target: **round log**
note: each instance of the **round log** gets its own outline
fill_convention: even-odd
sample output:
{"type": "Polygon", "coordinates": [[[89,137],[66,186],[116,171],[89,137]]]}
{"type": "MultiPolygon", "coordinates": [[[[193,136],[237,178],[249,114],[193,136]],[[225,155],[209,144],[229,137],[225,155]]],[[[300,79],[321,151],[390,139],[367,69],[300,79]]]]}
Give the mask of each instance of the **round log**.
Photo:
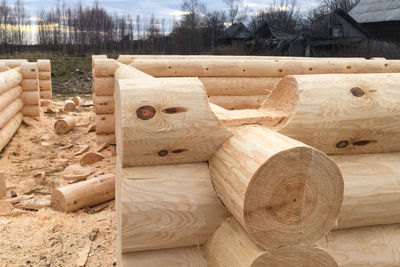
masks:
{"type": "Polygon", "coordinates": [[[99,134],[111,134],[115,133],[115,118],[114,114],[97,114],[96,117],[96,133],[99,134]]]}
{"type": "Polygon", "coordinates": [[[105,143],[110,144],[116,145],[116,141],[115,134],[97,134],[96,137],[96,143],[99,144],[105,143]]]}
{"type": "Polygon", "coordinates": [[[272,91],[276,84],[280,81],[280,77],[214,77],[199,77],[200,80],[203,84],[206,90],[208,96],[221,95],[244,95],[242,96],[251,95],[267,95],[271,91],[272,91]]]}
{"type": "Polygon", "coordinates": [[[55,131],[59,134],[64,134],[70,131],[76,126],[76,122],[74,118],[72,117],[68,117],[60,119],[59,119],[54,123],[54,127],[55,131]]]}
{"type": "Polygon", "coordinates": [[[94,112],[97,114],[113,114],[114,112],[114,97],[112,96],[94,96],[94,112]]]}
{"type": "Polygon", "coordinates": [[[24,117],[40,117],[40,106],[24,106],[22,110],[22,113],[24,117]]]}
{"type": "Polygon", "coordinates": [[[52,99],[52,91],[40,91],[40,95],[41,99],[52,99]]]}
{"type": "Polygon", "coordinates": [[[78,210],[82,208],[91,206],[95,205],[114,199],[115,193],[115,176],[112,174],[110,174],[73,184],[57,189],[52,193],[51,198],[52,208],[58,211],[63,212],[70,212],[78,210]]]}
{"type": "Polygon", "coordinates": [[[38,59],[37,62],[38,70],[44,72],[51,72],[51,61],[47,59],[38,59]]]}
{"type": "Polygon", "coordinates": [[[228,110],[232,110],[253,109],[258,109],[263,102],[267,97],[266,93],[265,95],[259,95],[237,96],[217,96],[213,95],[208,97],[209,101],[210,102],[214,104],[224,108],[228,110]]]}
{"type": "Polygon", "coordinates": [[[24,91],[23,93],[22,91],[21,98],[22,100],[24,105],[33,106],[40,106],[40,92],[38,91],[24,91]]]}
{"type": "Polygon", "coordinates": [[[26,63],[22,63],[20,67],[21,73],[24,79],[38,79],[38,64],[36,63],[28,62],[24,62],[26,63]]]}
{"type": "Polygon", "coordinates": [[[13,100],[10,104],[0,111],[0,128],[1,128],[11,119],[16,116],[16,114],[20,112],[24,105],[21,99],[17,98],[18,99],[13,100]]]}
{"type": "Polygon", "coordinates": [[[39,71],[39,77],[38,75],[39,80],[51,80],[51,72],[45,71],[39,71]]]}
{"type": "Polygon", "coordinates": [[[209,267],[231,266],[261,267],[270,266],[297,266],[301,267],[318,266],[326,266],[336,267],[338,266],[334,259],[329,254],[323,250],[315,247],[310,247],[299,245],[293,245],[277,248],[267,251],[259,248],[250,240],[245,231],[235,218],[231,217],[226,220],[217,230],[206,244],[207,259],[209,267]]]}
{"type": "Polygon", "coordinates": [[[39,80],[39,85],[40,91],[51,91],[52,89],[52,87],[51,80],[39,80]]]}
{"type": "Polygon", "coordinates": [[[94,68],[95,76],[98,77],[113,77],[115,72],[116,71],[118,67],[118,63],[113,59],[95,59],[94,62],[94,68]]]}
{"type": "Polygon", "coordinates": [[[286,114],[275,127],[279,132],[329,154],[362,153],[375,153],[400,151],[400,107],[399,103],[400,92],[397,88],[400,83],[400,74],[378,74],[309,75],[284,77],[262,106],[263,109],[276,111],[286,114]]]}
{"type": "Polygon", "coordinates": [[[115,83],[114,77],[96,77],[94,78],[93,79],[93,93],[97,96],[113,96],[114,94],[114,81],[115,83]]]}
{"type": "Polygon", "coordinates": [[[39,91],[39,80],[37,79],[24,79],[22,82],[22,90],[25,91],[39,91]]]}
{"type": "Polygon", "coordinates": [[[20,96],[22,92],[22,90],[21,86],[17,86],[1,94],[0,95],[0,111],[4,109],[7,106],[14,100],[20,96]]]}
{"type": "Polygon", "coordinates": [[[8,67],[11,69],[19,67],[21,67],[19,66],[23,63],[28,61],[25,59],[3,59],[5,60],[0,60],[0,62],[4,62],[7,66],[8,67]]]}
{"type": "Polygon", "coordinates": [[[94,69],[94,64],[95,60],[100,59],[107,59],[107,55],[92,55],[92,69],[94,69]]]}
{"type": "Polygon", "coordinates": [[[74,96],[76,97],[70,97],[69,100],[72,100],[75,104],[77,107],[81,105],[83,103],[82,99],[78,96],[74,96]]]}
{"type": "Polygon", "coordinates": [[[1,128],[0,131],[0,153],[9,142],[14,135],[15,133],[18,129],[22,122],[22,119],[23,117],[21,113],[18,113],[15,117],[8,121],[8,123],[1,128]]]}
{"type": "Polygon", "coordinates": [[[246,230],[253,241],[258,245],[266,249],[298,244],[311,244],[321,238],[330,231],[336,222],[343,199],[343,179],[337,165],[325,154],[288,137],[262,127],[252,127],[240,131],[226,142],[209,161],[212,180],[218,195],[225,205],[246,230]]]}
{"type": "Polygon", "coordinates": [[[9,70],[9,69],[6,63],[4,62],[0,62],[0,72],[4,72],[9,70]]]}
{"type": "Polygon", "coordinates": [[[66,100],[64,104],[64,111],[69,112],[75,111],[76,110],[76,106],[74,101],[70,100],[66,100]]]}
{"type": "Polygon", "coordinates": [[[17,68],[18,69],[13,69],[3,72],[0,73],[0,94],[1,94],[7,91],[12,88],[16,87],[20,85],[23,79],[19,69],[17,68]]]}

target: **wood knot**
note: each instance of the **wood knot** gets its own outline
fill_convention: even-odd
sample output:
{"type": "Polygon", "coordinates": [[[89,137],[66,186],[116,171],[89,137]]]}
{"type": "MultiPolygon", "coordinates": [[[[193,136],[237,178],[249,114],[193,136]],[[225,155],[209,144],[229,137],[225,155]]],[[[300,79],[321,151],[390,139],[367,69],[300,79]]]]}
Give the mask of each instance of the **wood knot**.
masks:
{"type": "Polygon", "coordinates": [[[187,151],[189,150],[185,149],[177,149],[170,152],[177,154],[178,153],[188,152],[187,151]]]}
{"type": "Polygon", "coordinates": [[[351,92],[353,96],[357,97],[361,97],[365,95],[365,92],[359,87],[354,87],[349,91],[351,92]]]}
{"type": "Polygon", "coordinates": [[[377,141],[373,140],[360,140],[362,141],[358,141],[351,143],[355,146],[363,146],[373,143],[377,143],[377,141]]]}
{"type": "Polygon", "coordinates": [[[337,143],[336,147],[339,148],[344,148],[348,146],[349,144],[350,143],[346,140],[342,141],[341,141],[337,143]]]}
{"type": "Polygon", "coordinates": [[[168,155],[168,151],[166,150],[162,150],[158,152],[158,154],[160,157],[164,157],[168,155]]]}
{"type": "Polygon", "coordinates": [[[169,114],[173,114],[178,113],[185,112],[189,109],[182,107],[169,107],[171,108],[167,108],[161,111],[164,113],[169,114]]]}
{"type": "Polygon", "coordinates": [[[156,113],[156,110],[151,106],[141,106],[143,107],[138,108],[136,112],[138,118],[139,118],[143,120],[148,120],[154,117],[156,113]]]}

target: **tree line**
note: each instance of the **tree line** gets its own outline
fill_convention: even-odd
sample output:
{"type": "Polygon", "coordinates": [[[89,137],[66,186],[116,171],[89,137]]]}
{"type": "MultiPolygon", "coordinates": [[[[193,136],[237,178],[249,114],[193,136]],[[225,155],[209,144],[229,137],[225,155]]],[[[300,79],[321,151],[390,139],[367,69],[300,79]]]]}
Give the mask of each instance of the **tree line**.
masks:
{"type": "Polygon", "coordinates": [[[102,53],[109,53],[113,52],[142,54],[194,54],[209,53],[215,51],[219,44],[218,38],[227,27],[234,23],[245,23],[252,31],[267,23],[279,30],[289,33],[298,33],[310,29],[328,14],[339,7],[349,12],[360,0],[322,0],[320,5],[313,9],[306,11],[294,0],[274,0],[259,11],[252,10],[243,4],[242,0],[222,0],[225,6],[225,10],[208,10],[202,0],[183,0],[181,7],[182,15],[179,19],[163,18],[152,15],[148,17],[141,15],[120,15],[109,12],[97,2],[90,6],[85,6],[79,1],[72,6],[59,1],[54,7],[40,10],[36,16],[30,16],[35,14],[28,14],[22,0],[17,0],[10,5],[6,0],[2,0],[0,7],[0,53],[9,53],[23,49],[33,44],[41,51],[70,53],[71,54],[102,53]],[[31,18],[35,17],[35,23],[31,18]]]}

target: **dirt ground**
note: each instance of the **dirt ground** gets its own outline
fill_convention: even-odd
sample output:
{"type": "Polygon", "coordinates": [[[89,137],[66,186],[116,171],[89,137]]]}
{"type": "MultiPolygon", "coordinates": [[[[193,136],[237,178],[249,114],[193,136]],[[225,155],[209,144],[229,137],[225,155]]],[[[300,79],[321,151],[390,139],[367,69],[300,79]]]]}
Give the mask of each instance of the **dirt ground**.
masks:
{"type": "MultiPolygon", "coordinates": [[[[86,266],[111,266],[116,265],[115,241],[116,237],[115,207],[114,201],[95,207],[86,208],[72,213],[63,213],[52,210],[50,203],[51,194],[54,189],[69,184],[62,178],[62,174],[67,165],[78,164],[82,156],[74,154],[87,144],[92,152],[99,148],[95,141],[95,132],[88,132],[90,125],[94,123],[94,114],[91,107],[81,108],[70,115],[75,117],[78,126],[72,131],[63,135],[56,134],[53,126],[57,116],[62,115],[62,101],[53,101],[42,107],[42,115],[39,121],[39,127],[28,126],[23,123],[12,140],[0,155],[0,169],[6,171],[7,189],[7,199],[14,193],[25,198],[25,203],[35,203],[35,210],[27,209],[25,205],[14,204],[13,212],[7,216],[0,216],[0,267],[7,266],[77,266],[77,260],[87,258],[86,266]],[[32,178],[39,172],[45,172],[45,179],[42,185],[32,178]]],[[[114,173],[115,167],[115,146],[110,146],[100,152],[105,157],[103,161],[91,165],[96,171],[88,179],[104,174],[114,173]]],[[[85,102],[90,104],[90,99],[85,102]]]]}

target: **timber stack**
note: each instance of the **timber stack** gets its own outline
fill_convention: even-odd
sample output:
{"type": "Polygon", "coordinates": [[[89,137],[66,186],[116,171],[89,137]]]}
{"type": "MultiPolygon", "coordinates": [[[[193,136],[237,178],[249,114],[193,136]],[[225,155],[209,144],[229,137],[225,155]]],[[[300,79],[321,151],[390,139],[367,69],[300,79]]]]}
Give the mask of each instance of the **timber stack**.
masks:
{"type": "MultiPolygon", "coordinates": [[[[297,59],[234,58],[211,57],[206,60],[196,57],[158,57],[134,56],[132,65],[129,56],[120,56],[119,63],[105,57],[94,60],[94,81],[94,93],[107,89],[112,105],[112,113],[117,147],[117,171],[115,179],[116,187],[118,263],[122,266],[160,266],[167,262],[172,266],[347,266],[400,266],[400,206],[400,148],[396,142],[400,137],[400,94],[397,86],[400,82],[400,62],[387,60],[343,59],[297,59]],[[201,79],[213,69],[216,77],[243,77],[239,71],[246,73],[247,77],[278,77],[275,85],[259,105],[240,106],[232,110],[221,105],[209,103],[211,88],[201,79]]],[[[111,127],[104,118],[104,128],[111,127]]]]}

